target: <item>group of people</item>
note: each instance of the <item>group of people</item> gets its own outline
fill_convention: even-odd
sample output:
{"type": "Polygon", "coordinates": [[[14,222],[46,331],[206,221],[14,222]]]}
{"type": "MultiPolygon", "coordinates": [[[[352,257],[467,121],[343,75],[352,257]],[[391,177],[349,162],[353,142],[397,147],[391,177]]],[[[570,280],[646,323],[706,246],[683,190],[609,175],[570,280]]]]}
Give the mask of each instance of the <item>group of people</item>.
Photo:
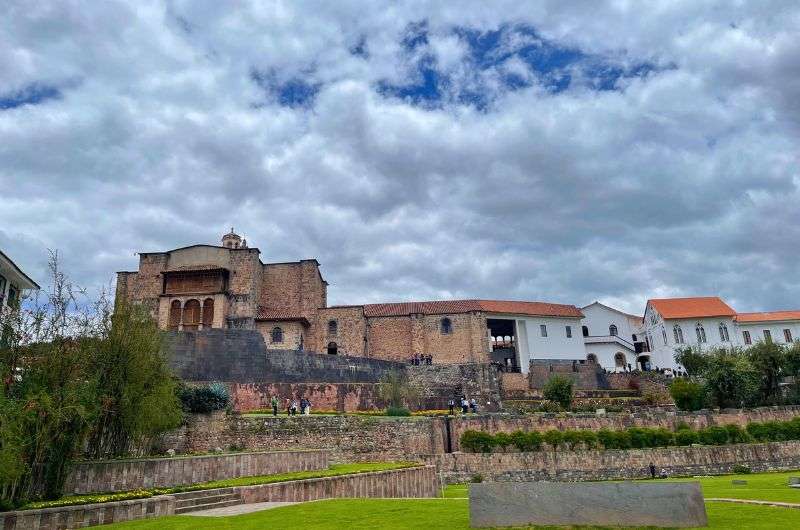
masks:
{"type": "MultiPolygon", "coordinates": [[[[461,397],[460,400],[461,413],[466,414],[471,411],[473,413],[478,413],[478,404],[476,398],[468,399],[465,397],[461,397]]],[[[454,412],[456,403],[456,399],[450,399],[448,403],[449,413],[450,415],[454,415],[454,412]]]]}
{"type": "Polygon", "coordinates": [[[432,365],[432,355],[422,355],[416,354],[409,360],[410,364],[415,366],[424,365],[432,365]]]}
{"type": "MultiPolygon", "coordinates": [[[[305,415],[310,415],[311,403],[310,401],[304,397],[298,401],[294,399],[285,399],[285,408],[287,416],[295,416],[299,413],[305,415]]],[[[271,405],[273,416],[277,417],[279,401],[276,395],[271,397],[271,405]]]]}

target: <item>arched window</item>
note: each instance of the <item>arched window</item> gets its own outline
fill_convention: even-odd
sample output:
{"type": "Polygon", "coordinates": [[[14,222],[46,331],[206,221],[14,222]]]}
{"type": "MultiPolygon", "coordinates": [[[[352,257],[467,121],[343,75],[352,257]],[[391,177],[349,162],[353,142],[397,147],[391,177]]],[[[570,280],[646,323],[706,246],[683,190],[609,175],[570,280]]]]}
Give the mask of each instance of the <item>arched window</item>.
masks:
{"type": "Polygon", "coordinates": [[[720,340],[723,342],[729,342],[729,336],[728,329],[726,324],[721,322],[719,325],[719,330],[720,340]]]}
{"type": "Polygon", "coordinates": [[[197,330],[201,320],[201,311],[200,302],[194,298],[185,303],[183,311],[183,330],[197,330]]]}
{"type": "Polygon", "coordinates": [[[616,325],[615,324],[611,324],[609,327],[609,335],[613,336],[617,336],[618,334],[618,329],[616,325]]]}
{"type": "Polygon", "coordinates": [[[271,342],[274,343],[282,343],[284,339],[283,330],[279,327],[274,327],[271,332],[271,342]]]}
{"type": "Polygon", "coordinates": [[[169,329],[174,330],[178,330],[181,320],[181,302],[178,300],[173,300],[170,306],[169,317],[169,329]]]}
{"type": "Polygon", "coordinates": [[[331,355],[335,355],[338,354],[338,347],[336,343],[334,342],[330,342],[327,346],[327,353],[331,355]]]}
{"type": "Polygon", "coordinates": [[[589,330],[588,326],[582,326],[582,333],[584,337],[588,337],[589,335],[589,330]]]}
{"type": "Polygon", "coordinates": [[[338,324],[336,320],[330,320],[328,323],[328,334],[334,336],[336,336],[338,332],[338,324]]]}
{"type": "Polygon", "coordinates": [[[214,314],[214,301],[211,297],[204,300],[202,314],[202,323],[204,329],[208,329],[212,328],[213,324],[214,314]]]}
{"type": "Polygon", "coordinates": [[[452,332],[452,323],[450,319],[448,318],[443,318],[440,323],[440,327],[442,335],[443,334],[451,334],[452,332]]]}
{"type": "Polygon", "coordinates": [[[697,340],[698,344],[706,343],[707,342],[706,335],[703,325],[699,322],[696,325],[696,332],[697,340]]]}
{"type": "Polygon", "coordinates": [[[587,362],[589,363],[596,364],[597,362],[597,356],[593,353],[589,353],[587,356],[587,362]]]}
{"type": "Polygon", "coordinates": [[[684,344],[684,336],[683,338],[682,328],[677,324],[675,324],[673,328],[673,332],[676,345],[677,344],[684,344]]]}
{"type": "Polygon", "coordinates": [[[617,352],[614,356],[614,358],[615,366],[619,368],[624,368],[626,365],[626,359],[625,354],[621,352],[617,352]]]}

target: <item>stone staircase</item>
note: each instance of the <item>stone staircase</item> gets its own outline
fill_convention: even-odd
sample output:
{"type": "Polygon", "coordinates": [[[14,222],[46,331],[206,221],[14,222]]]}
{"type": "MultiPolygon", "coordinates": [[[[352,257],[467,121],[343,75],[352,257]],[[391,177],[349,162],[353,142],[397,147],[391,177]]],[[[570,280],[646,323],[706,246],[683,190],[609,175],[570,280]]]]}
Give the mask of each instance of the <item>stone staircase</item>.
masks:
{"type": "Polygon", "coordinates": [[[224,507],[242,504],[243,501],[239,495],[233,488],[221,488],[216,489],[173,494],[176,499],[175,514],[181,514],[185,513],[224,507]]]}

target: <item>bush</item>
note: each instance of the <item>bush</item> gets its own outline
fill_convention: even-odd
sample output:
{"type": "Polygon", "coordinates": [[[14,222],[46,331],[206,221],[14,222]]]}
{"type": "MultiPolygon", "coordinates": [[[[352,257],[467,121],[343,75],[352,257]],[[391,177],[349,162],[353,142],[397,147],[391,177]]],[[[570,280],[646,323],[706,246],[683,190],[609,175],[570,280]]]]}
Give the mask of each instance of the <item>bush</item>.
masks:
{"type": "Polygon", "coordinates": [[[555,375],[550,378],[545,385],[543,391],[544,398],[548,400],[559,404],[565,410],[569,409],[571,405],[573,396],[573,385],[572,380],[560,375],[555,375]]]}
{"type": "Polygon", "coordinates": [[[635,427],[627,429],[627,433],[630,439],[630,446],[634,448],[643,448],[648,447],[648,438],[647,433],[645,429],[635,427]]]}
{"type": "Polygon", "coordinates": [[[724,445],[728,443],[728,432],[724,427],[712,426],[698,431],[698,435],[701,443],[708,445],[724,445]]]}
{"type": "Polygon", "coordinates": [[[686,429],[680,429],[675,434],[675,441],[678,446],[688,446],[694,444],[699,443],[699,440],[697,432],[692,430],[686,429]]]}
{"type": "Polygon", "coordinates": [[[650,443],[650,447],[666,447],[675,445],[675,433],[672,432],[664,428],[649,429],[650,443]]]}
{"type": "Polygon", "coordinates": [[[484,432],[471,430],[467,430],[462,434],[460,442],[462,449],[471,452],[490,453],[494,444],[494,438],[491,434],[484,432]]]}
{"type": "Polygon", "coordinates": [[[554,429],[546,432],[543,436],[543,441],[555,449],[561,444],[563,440],[562,432],[554,429]]]}
{"type": "Polygon", "coordinates": [[[736,474],[749,474],[752,472],[750,468],[744,465],[738,464],[732,468],[732,472],[736,474]]]}
{"type": "Polygon", "coordinates": [[[230,401],[230,397],[227,388],[222,383],[213,383],[209,385],[197,387],[184,387],[180,389],[179,396],[184,411],[192,413],[207,413],[219,410],[224,410],[228,405],[230,401]]]}
{"type": "Polygon", "coordinates": [[[690,411],[699,410],[703,408],[705,400],[705,390],[703,386],[686,379],[677,379],[669,386],[669,391],[674,401],[677,408],[690,411]]]}
{"type": "Polygon", "coordinates": [[[562,442],[568,445],[569,449],[574,449],[582,440],[582,436],[581,431],[575,430],[566,430],[562,432],[561,438],[562,442]]]}
{"type": "Polygon", "coordinates": [[[598,443],[598,438],[597,434],[593,431],[587,430],[582,430],[578,432],[580,436],[580,441],[584,444],[587,449],[591,449],[597,447],[598,443]]]}
{"type": "Polygon", "coordinates": [[[616,440],[614,431],[606,429],[602,429],[597,432],[597,439],[600,444],[606,449],[616,449],[616,440]]]}
{"type": "Polygon", "coordinates": [[[559,403],[552,401],[544,401],[535,409],[539,412],[550,413],[558,413],[564,411],[563,407],[559,403]]]}
{"type": "Polygon", "coordinates": [[[527,452],[539,450],[541,448],[542,440],[542,435],[536,431],[532,431],[527,433],[520,430],[510,434],[511,442],[520,452],[527,452]]]}
{"type": "Polygon", "coordinates": [[[748,432],[737,425],[734,424],[724,425],[728,435],[728,443],[747,443],[753,441],[752,437],[748,433],[748,432]]]}
{"type": "Polygon", "coordinates": [[[494,443],[493,441],[494,446],[504,450],[505,449],[513,444],[512,438],[509,434],[501,432],[494,435],[494,443]]]}
{"type": "Polygon", "coordinates": [[[386,409],[386,416],[411,416],[411,412],[408,408],[400,406],[400,407],[391,406],[386,409]]]}
{"type": "Polygon", "coordinates": [[[482,483],[484,479],[482,474],[477,473],[472,475],[471,480],[472,483],[482,483]]]}

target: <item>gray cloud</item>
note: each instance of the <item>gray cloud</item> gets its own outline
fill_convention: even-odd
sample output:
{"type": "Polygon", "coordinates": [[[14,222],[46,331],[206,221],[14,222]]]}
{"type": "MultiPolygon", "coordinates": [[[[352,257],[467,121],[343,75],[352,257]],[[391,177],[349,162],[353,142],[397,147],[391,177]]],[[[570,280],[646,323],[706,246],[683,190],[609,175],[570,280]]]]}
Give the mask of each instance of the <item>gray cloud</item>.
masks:
{"type": "MultiPolygon", "coordinates": [[[[746,3],[733,8],[725,2],[593,5],[590,10],[555,2],[497,4],[490,13],[482,3],[436,4],[409,2],[387,5],[357,2],[243,3],[234,12],[211,2],[82,3],[11,2],[0,7],[0,96],[0,101],[33,86],[58,86],[59,96],[0,110],[0,246],[35,277],[42,279],[48,248],[59,248],[77,281],[94,286],[105,284],[116,270],[135,268],[135,252],[167,249],[197,242],[214,242],[233,224],[273,262],[317,256],[330,283],[330,303],[448,297],[496,297],[586,303],[599,299],[638,313],[647,297],[719,293],[741,311],[800,307],[797,242],[800,238],[800,140],[800,55],[797,50],[800,9],[795,2],[746,3]],[[662,67],[644,76],[625,79],[614,91],[595,91],[582,81],[557,94],[547,90],[524,62],[508,60],[478,73],[454,27],[483,32],[524,24],[551,42],[626,66],[647,62],[662,67]],[[448,76],[448,94],[458,94],[479,87],[493,103],[484,110],[448,97],[434,108],[380,93],[379,83],[408,84],[417,62],[401,44],[411,25],[427,20],[428,42],[423,49],[448,76]],[[294,80],[315,88],[313,99],[306,105],[281,105],[280,91],[294,80]],[[508,71],[528,81],[512,91],[501,83],[508,71]],[[253,71],[271,73],[269,90],[253,81],[253,71]]],[[[520,50],[522,37],[505,35],[500,51],[520,50]]]]}

